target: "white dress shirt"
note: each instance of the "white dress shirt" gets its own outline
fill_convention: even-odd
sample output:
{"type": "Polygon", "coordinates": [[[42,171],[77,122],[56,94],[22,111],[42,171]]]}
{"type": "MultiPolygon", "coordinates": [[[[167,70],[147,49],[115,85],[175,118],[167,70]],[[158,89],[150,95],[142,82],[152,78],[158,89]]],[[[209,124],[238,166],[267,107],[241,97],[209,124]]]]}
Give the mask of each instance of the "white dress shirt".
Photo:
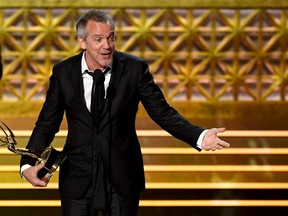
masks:
{"type": "MultiPolygon", "coordinates": [[[[91,102],[91,93],[93,81],[92,75],[91,77],[86,71],[87,70],[89,71],[85,58],[85,52],[84,52],[82,57],[81,64],[81,68],[83,81],[84,91],[84,95],[86,103],[86,105],[90,112],[91,102]]],[[[111,69],[104,74],[105,78],[104,84],[105,92],[105,97],[106,99],[107,88],[108,88],[111,77],[112,63],[109,66],[110,68],[111,69]]]]}

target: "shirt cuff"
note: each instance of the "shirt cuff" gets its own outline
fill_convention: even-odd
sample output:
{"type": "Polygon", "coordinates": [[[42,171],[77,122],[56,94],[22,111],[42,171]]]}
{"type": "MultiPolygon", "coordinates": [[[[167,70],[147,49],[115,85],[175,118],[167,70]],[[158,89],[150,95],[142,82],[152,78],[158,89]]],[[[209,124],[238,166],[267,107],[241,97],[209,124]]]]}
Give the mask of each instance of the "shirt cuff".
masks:
{"type": "Polygon", "coordinates": [[[198,139],[196,144],[198,148],[203,149],[202,146],[202,142],[204,137],[208,130],[207,129],[203,131],[200,135],[198,139]]]}
{"type": "Polygon", "coordinates": [[[26,164],[22,166],[21,165],[20,172],[21,178],[24,178],[25,180],[25,178],[22,174],[25,170],[33,166],[29,165],[31,164],[26,164]]]}

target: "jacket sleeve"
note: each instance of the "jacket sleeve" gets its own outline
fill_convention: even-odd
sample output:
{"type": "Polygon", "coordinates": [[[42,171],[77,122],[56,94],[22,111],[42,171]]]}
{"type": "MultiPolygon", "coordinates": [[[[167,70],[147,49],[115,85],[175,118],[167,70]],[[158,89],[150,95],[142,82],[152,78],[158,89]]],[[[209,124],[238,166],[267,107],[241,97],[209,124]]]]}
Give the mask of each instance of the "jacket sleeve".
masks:
{"type": "Polygon", "coordinates": [[[181,115],[172,107],[168,104],[161,90],[155,82],[147,64],[143,63],[141,75],[139,78],[139,89],[140,99],[148,114],[160,127],[169,133],[173,136],[187,143],[193,147],[200,151],[196,146],[197,139],[204,130],[205,129],[192,124],[181,115]]]}
{"type": "MultiPolygon", "coordinates": [[[[62,121],[64,113],[64,106],[61,97],[60,90],[60,86],[57,80],[56,72],[54,67],[52,74],[50,78],[50,82],[45,101],[38,117],[38,119],[32,133],[26,148],[32,151],[39,157],[44,150],[50,145],[54,138],[56,133],[59,131],[60,125],[62,121]]],[[[30,157],[26,156],[22,156],[21,159],[20,166],[26,164],[35,165],[35,160],[30,157]]]]}

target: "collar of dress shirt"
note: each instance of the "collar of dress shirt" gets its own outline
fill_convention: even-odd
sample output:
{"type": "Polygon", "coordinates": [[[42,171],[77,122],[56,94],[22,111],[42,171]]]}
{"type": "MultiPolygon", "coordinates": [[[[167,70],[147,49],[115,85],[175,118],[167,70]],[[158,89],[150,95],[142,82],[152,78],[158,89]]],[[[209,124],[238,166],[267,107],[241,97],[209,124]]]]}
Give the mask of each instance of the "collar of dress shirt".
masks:
{"type": "MultiPolygon", "coordinates": [[[[85,58],[85,56],[86,52],[84,51],[82,56],[81,63],[81,68],[82,74],[87,73],[85,72],[86,70],[89,71],[85,58]]],[[[112,61],[109,66],[110,68],[110,70],[108,72],[109,74],[112,69],[112,61]]]]}

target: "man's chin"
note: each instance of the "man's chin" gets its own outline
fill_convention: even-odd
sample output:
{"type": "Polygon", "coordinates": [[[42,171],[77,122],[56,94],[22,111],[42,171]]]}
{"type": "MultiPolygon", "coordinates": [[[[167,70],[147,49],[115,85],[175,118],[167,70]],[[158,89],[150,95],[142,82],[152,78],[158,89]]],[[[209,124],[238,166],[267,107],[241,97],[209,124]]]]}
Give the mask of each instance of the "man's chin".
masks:
{"type": "Polygon", "coordinates": [[[102,61],[102,65],[105,67],[109,66],[112,60],[110,57],[109,59],[105,59],[102,61]]]}

